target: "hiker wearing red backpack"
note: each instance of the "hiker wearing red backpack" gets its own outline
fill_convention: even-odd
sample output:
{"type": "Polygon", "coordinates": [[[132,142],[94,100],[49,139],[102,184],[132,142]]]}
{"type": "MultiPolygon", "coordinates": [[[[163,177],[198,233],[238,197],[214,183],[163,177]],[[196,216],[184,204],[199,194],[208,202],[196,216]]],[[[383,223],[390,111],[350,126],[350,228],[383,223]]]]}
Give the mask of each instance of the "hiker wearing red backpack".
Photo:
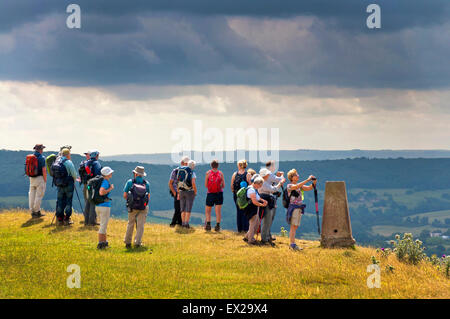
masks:
{"type": "Polygon", "coordinates": [[[206,173],[205,180],[205,186],[207,189],[206,206],[205,211],[206,219],[205,230],[210,232],[211,228],[211,215],[212,207],[215,206],[216,222],[215,231],[220,231],[221,214],[221,210],[223,203],[223,189],[225,186],[224,176],[222,172],[218,170],[219,164],[218,160],[213,160],[210,165],[211,165],[211,169],[206,173]]]}
{"type": "Polygon", "coordinates": [[[30,181],[29,196],[29,209],[30,209],[32,218],[39,218],[45,215],[40,212],[42,200],[45,194],[46,189],[47,173],[46,168],[45,159],[42,154],[45,147],[43,144],[36,144],[33,149],[34,149],[34,153],[29,155],[26,157],[25,172],[27,176],[29,176],[30,181]]]}
{"type": "Polygon", "coordinates": [[[145,220],[149,210],[148,204],[150,197],[149,183],[143,178],[148,175],[145,172],[145,168],[141,166],[137,166],[133,171],[134,176],[133,179],[129,179],[125,185],[123,197],[127,201],[128,217],[128,223],[124,241],[127,249],[131,248],[132,237],[135,225],[136,225],[136,233],[134,243],[134,247],[140,247],[142,244],[142,238],[144,231],[145,220]]]}

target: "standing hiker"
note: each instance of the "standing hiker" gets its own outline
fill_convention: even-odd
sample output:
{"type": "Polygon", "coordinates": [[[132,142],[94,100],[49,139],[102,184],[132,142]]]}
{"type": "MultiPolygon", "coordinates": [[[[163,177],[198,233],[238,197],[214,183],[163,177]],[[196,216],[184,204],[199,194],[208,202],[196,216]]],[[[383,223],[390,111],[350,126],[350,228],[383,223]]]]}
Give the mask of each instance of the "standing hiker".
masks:
{"type": "Polygon", "coordinates": [[[98,242],[97,249],[103,249],[108,247],[107,235],[107,226],[110,218],[111,204],[111,199],[109,196],[111,192],[114,188],[114,185],[110,183],[110,180],[114,171],[109,167],[105,167],[101,169],[101,176],[97,176],[88,183],[88,188],[91,184],[93,188],[93,201],[95,204],[95,208],[96,212],[99,217],[100,221],[100,225],[98,233],[98,242]]]}
{"type": "Polygon", "coordinates": [[[195,197],[197,194],[196,179],[196,175],[194,171],[195,165],[195,161],[191,160],[188,162],[188,166],[183,166],[178,169],[177,174],[177,181],[178,197],[180,201],[180,206],[182,222],[182,227],[190,228],[189,222],[192,208],[195,197]]]}
{"type": "Polygon", "coordinates": [[[70,150],[66,148],[61,151],[61,156],[58,157],[51,167],[53,178],[53,183],[57,188],[57,196],[56,211],[57,225],[63,225],[67,226],[73,224],[71,219],[72,211],[72,202],[75,184],[77,177],[76,171],[71,159],[70,150]]]}
{"type": "Polygon", "coordinates": [[[267,168],[262,168],[260,171],[260,175],[264,180],[263,184],[259,191],[261,198],[265,199],[268,203],[267,207],[264,209],[264,213],[262,217],[261,236],[261,242],[264,244],[269,244],[273,246],[273,242],[274,238],[272,238],[270,231],[274,218],[276,211],[278,195],[282,193],[278,190],[285,181],[283,177],[277,185],[273,185],[269,180],[271,173],[267,168]]]}
{"type": "MultiPolygon", "coordinates": [[[[177,225],[182,225],[181,213],[180,202],[178,195],[177,180],[177,174],[179,167],[178,167],[174,169],[173,169],[171,173],[168,185],[169,187],[171,196],[174,198],[174,214],[171,222],[170,227],[174,227],[177,225]]],[[[189,161],[189,157],[185,156],[181,159],[180,167],[187,166],[189,161]]]]}
{"type": "Polygon", "coordinates": [[[145,220],[149,210],[148,204],[150,197],[149,183],[143,178],[146,176],[145,169],[141,166],[137,166],[133,171],[134,179],[129,179],[125,185],[123,197],[127,201],[128,215],[128,223],[124,241],[127,249],[131,248],[132,237],[135,225],[136,225],[136,233],[134,243],[135,247],[140,247],[142,244],[142,238],[144,231],[145,220]]]}
{"type": "Polygon", "coordinates": [[[241,183],[246,181],[247,185],[251,185],[250,178],[251,180],[250,174],[246,171],[247,166],[247,162],[244,158],[244,160],[239,160],[237,164],[238,171],[234,172],[231,179],[231,190],[233,194],[233,199],[235,203],[236,208],[237,226],[237,232],[248,232],[248,220],[244,214],[244,210],[240,209],[237,203],[237,193],[241,187],[241,183]]]}
{"type": "MultiPolygon", "coordinates": [[[[276,161],[272,160],[266,163],[266,167],[270,172],[269,177],[264,181],[267,183],[273,186],[274,186],[280,183],[280,181],[282,185],[286,180],[284,177],[284,172],[280,171],[277,171],[276,161]]],[[[272,225],[276,212],[276,204],[278,197],[282,193],[278,193],[276,197],[275,198],[275,208],[272,212],[272,220],[269,225],[272,225]]],[[[273,241],[277,239],[271,235],[270,230],[270,226],[269,228],[269,239],[273,241]]],[[[269,223],[268,219],[265,220],[269,223]]]]}
{"type": "Polygon", "coordinates": [[[254,236],[257,232],[258,228],[260,225],[260,220],[259,213],[260,209],[267,206],[267,201],[261,198],[258,191],[262,186],[264,182],[264,179],[258,175],[255,174],[253,183],[245,189],[245,194],[249,202],[245,210],[245,214],[249,222],[249,229],[243,239],[245,241],[249,244],[257,244],[254,236]]]}
{"type": "Polygon", "coordinates": [[[29,192],[29,207],[31,214],[32,218],[40,218],[46,215],[41,213],[41,206],[42,200],[45,194],[47,177],[46,165],[45,164],[45,159],[42,154],[45,147],[43,144],[36,144],[33,149],[34,149],[34,153],[29,155],[26,157],[25,170],[27,176],[29,176],[30,183],[29,192]]]}
{"type": "Polygon", "coordinates": [[[311,175],[306,181],[299,182],[299,175],[295,169],[293,169],[288,172],[287,176],[290,182],[287,186],[286,190],[288,198],[289,205],[287,210],[286,217],[287,222],[290,226],[289,238],[290,240],[290,249],[297,251],[303,249],[296,245],[295,240],[296,231],[300,224],[302,216],[304,213],[304,208],[307,206],[303,204],[304,196],[304,191],[308,191],[313,190],[313,185],[305,185],[312,180],[315,185],[316,183],[315,177],[311,175]]]}
{"type": "MultiPolygon", "coordinates": [[[[90,179],[95,178],[93,177],[101,176],[101,171],[102,167],[98,160],[99,156],[99,150],[91,150],[89,153],[89,160],[87,160],[85,164],[86,178],[86,183],[88,183],[90,179]]],[[[95,205],[92,201],[88,199],[85,203],[84,211],[83,213],[85,219],[84,223],[88,226],[95,226],[100,224],[97,221],[97,216],[96,212],[95,205]]],[[[87,193],[84,194],[85,198],[88,198],[87,193]]]]}
{"type": "Polygon", "coordinates": [[[79,177],[79,181],[80,185],[82,185],[83,189],[84,190],[82,190],[85,203],[84,210],[83,209],[84,221],[84,226],[88,225],[89,215],[85,212],[89,212],[89,209],[85,209],[91,204],[89,204],[89,200],[87,194],[87,188],[88,176],[85,167],[88,160],[89,162],[90,156],[90,151],[84,153],[85,157],[85,160],[84,160],[80,163],[78,171],[79,177]]]}
{"type": "Polygon", "coordinates": [[[218,171],[219,163],[217,160],[213,160],[210,165],[211,169],[206,173],[205,180],[205,187],[207,188],[207,192],[205,212],[205,230],[210,231],[211,229],[211,215],[212,207],[215,206],[216,222],[215,231],[220,231],[221,214],[221,210],[223,203],[223,189],[225,186],[225,182],[223,173],[219,169],[218,171]]]}

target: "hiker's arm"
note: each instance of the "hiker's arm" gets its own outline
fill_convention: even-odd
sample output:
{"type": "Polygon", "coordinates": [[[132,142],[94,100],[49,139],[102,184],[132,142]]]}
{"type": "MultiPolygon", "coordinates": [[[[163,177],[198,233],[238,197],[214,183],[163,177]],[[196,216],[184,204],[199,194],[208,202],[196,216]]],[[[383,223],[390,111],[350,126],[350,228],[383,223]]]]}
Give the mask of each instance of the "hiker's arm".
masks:
{"type": "Polygon", "coordinates": [[[208,171],[205,176],[205,188],[209,187],[208,186],[208,180],[210,172],[208,171]]]}
{"type": "Polygon", "coordinates": [[[46,167],[45,165],[42,169],[42,171],[44,182],[47,182],[47,172],[46,167]]]}
{"type": "Polygon", "coordinates": [[[171,178],[168,183],[168,185],[170,189],[170,190],[174,196],[176,195],[176,191],[173,186],[173,181],[171,178]]]}
{"type": "MultiPolygon", "coordinates": [[[[301,182],[295,185],[293,185],[289,188],[292,190],[295,190],[300,189],[307,183],[311,180],[311,175],[308,179],[301,182]]],[[[304,190],[306,190],[305,188],[304,190]]]]}
{"type": "Polygon", "coordinates": [[[255,206],[263,207],[267,205],[267,201],[266,201],[262,199],[261,198],[261,202],[259,202],[256,198],[256,194],[254,193],[253,192],[250,196],[250,198],[252,202],[255,206]]]}
{"type": "Polygon", "coordinates": [[[127,194],[125,191],[123,194],[123,198],[126,199],[127,199],[127,194]]]}
{"type": "Polygon", "coordinates": [[[197,196],[197,193],[196,180],[194,177],[192,180],[192,184],[195,196],[196,194],[197,196]]]}
{"type": "Polygon", "coordinates": [[[305,191],[310,191],[314,189],[313,185],[316,185],[317,180],[313,180],[313,184],[309,185],[305,185],[301,188],[305,191]]]}
{"type": "Polygon", "coordinates": [[[237,172],[233,173],[231,180],[231,185],[230,183],[231,187],[230,185],[231,188],[231,191],[234,192],[234,188],[233,186],[236,174],[236,173],[237,172]]]}
{"type": "Polygon", "coordinates": [[[221,185],[221,189],[225,188],[225,180],[223,172],[221,172],[222,180],[221,185]]]}
{"type": "Polygon", "coordinates": [[[106,195],[114,189],[114,187],[112,183],[108,189],[103,188],[105,187],[100,187],[99,194],[102,196],[106,195]]]}

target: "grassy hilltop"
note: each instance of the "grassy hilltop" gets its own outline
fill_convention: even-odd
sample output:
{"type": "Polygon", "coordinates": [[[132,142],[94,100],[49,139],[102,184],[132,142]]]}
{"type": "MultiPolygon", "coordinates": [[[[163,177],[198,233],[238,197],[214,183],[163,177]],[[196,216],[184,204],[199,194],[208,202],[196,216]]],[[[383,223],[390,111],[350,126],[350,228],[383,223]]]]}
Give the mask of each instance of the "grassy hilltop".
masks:
{"type": "Polygon", "coordinates": [[[0,298],[450,298],[450,281],[434,267],[424,262],[416,266],[399,262],[393,254],[385,258],[378,256],[374,249],[357,246],[355,250],[333,249],[321,249],[318,242],[298,240],[299,245],[305,249],[301,252],[289,251],[287,238],[277,238],[277,248],[266,246],[251,247],[242,241],[242,236],[230,231],[205,233],[200,227],[185,231],[158,224],[146,224],[144,236],[145,248],[126,251],[123,241],[126,225],[126,221],[111,219],[108,229],[110,249],[101,252],[96,249],[97,232],[81,224],[82,215],[73,215],[74,225],[70,227],[49,226],[53,215],[49,211],[44,219],[30,221],[30,216],[23,211],[11,210],[0,213],[0,298]],[[381,261],[381,288],[368,289],[366,282],[369,275],[366,271],[373,254],[381,261]],[[65,283],[69,274],[66,270],[72,263],[81,267],[81,289],[68,289],[65,283]],[[388,263],[396,268],[393,273],[386,272],[385,267],[388,263]]]}

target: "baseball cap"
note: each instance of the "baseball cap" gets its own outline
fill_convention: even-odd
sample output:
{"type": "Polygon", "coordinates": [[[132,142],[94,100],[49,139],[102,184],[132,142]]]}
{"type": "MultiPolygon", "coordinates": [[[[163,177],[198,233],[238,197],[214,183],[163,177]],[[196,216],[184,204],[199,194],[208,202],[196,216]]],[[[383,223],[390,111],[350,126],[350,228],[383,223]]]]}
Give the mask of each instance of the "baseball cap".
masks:
{"type": "Polygon", "coordinates": [[[90,153],[90,157],[93,158],[97,157],[99,155],[99,151],[97,150],[91,150],[90,153]]]}

